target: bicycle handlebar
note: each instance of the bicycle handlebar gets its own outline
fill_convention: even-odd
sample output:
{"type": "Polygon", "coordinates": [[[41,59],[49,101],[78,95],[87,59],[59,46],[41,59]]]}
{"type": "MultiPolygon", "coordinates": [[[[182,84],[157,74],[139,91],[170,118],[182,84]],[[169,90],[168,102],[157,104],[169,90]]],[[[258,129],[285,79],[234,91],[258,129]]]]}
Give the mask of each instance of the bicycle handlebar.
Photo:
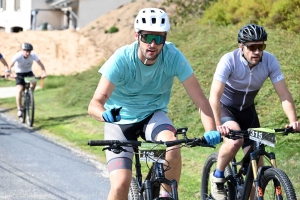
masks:
{"type": "MultiPolygon", "coordinates": [[[[224,137],[226,137],[230,139],[236,140],[237,139],[244,138],[248,138],[249,136],[249,132],[250,134],[251,129],[247,129],[249,130],[230,130],[230,133],[229,134],[224,137]]],[[[293,128],[294,127],[287,127],[289,128],[284,128],[272,129],[276,132],[282,132],[283,135],[288,135],[290,133],[294,133],[293,128]]]]}
{"type": "MultiPolygon", "coordinates": [[[[146,142],[158,144],[163,144],[167,146],[168,147],[174,146],[180,144],[185,144],[192,147],[198,146],[216,148],[213,146],[208,144],[203,136],[202,138],[198,138],[188,139],[188,138],[171,141],[144,141],[146,142]]],[[[112,145],[119,146],[135,146],[137,147],[142,145],[140,144],[144,143],[142,141],[126,140],[90,140],[88,143],[88,145],[93,146],[114,146],[112,145]]]]}

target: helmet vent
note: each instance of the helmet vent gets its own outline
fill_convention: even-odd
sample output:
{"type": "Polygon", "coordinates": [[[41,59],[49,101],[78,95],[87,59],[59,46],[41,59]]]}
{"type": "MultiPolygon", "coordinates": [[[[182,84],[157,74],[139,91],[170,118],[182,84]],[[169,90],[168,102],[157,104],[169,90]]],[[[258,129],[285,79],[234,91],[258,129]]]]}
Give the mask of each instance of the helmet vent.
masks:
{"type": "Polygon", "coordinates": [[[152,20],[152,24],[156,24],[156,18],[152,18],[151,22],[152,20]]]}

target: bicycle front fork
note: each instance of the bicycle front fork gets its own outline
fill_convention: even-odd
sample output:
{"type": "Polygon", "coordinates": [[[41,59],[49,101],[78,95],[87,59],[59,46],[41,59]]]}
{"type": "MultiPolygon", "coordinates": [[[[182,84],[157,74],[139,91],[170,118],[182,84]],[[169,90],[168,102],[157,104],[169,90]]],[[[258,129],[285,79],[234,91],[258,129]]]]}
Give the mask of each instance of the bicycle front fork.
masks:
{"type": "Polygon", "coordinates": [[[251,163],[253,172],[254,183],[255,187],[256,192],[255,190],[256,199],[258,200],[262,200],[264,199],[263,197],[264,193],[262,188],[261,187],[260,179],[262,175],[265,170],[271,167],[276,167],[276,161],[275,154],[272,152],[267,155],[266,156],[270,159],[272,166],[266,166],[260,167],[258,170],[257,160],[256,162],[258,155],[257,157],[256,153],[251,153],[250,155],[251,159],[251,163]]]}
{"type": "Polygon", "coordinates": [[[154,180],[146,180],[144,185],[145,187],[145,192],[147,199],[153,199],[156,197],[153,197],[153,189],[154,191],[156,186],[159,192],[160,190],[161,184],[163,184],[168,185],[171,189],[172,196],[171,196],[174,200],[178,200],[178,190],[177,192],[178,185],[176,180],[169,180],[165,178],[164,170],[163,165],[162,163],[155,163],[154,168],[154,176],[155,174],[154,180]]]}

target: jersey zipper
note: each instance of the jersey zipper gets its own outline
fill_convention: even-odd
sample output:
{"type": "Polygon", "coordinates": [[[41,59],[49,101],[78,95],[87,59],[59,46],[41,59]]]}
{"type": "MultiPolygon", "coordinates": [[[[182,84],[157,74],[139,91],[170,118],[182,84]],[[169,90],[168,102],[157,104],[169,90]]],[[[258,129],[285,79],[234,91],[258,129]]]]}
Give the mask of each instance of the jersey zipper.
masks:
{"type": "Polygon", "coordinates": [[[244,105],[246,100],[246,97],[248,93],[249,87],[251,83],[252,75],[252,69],[250,69],[250,74],[249,81],[248,85],[246,89],[245,95],[244,95],[242,104],[240,108],[240,111],[242,111],[244,105]]]}

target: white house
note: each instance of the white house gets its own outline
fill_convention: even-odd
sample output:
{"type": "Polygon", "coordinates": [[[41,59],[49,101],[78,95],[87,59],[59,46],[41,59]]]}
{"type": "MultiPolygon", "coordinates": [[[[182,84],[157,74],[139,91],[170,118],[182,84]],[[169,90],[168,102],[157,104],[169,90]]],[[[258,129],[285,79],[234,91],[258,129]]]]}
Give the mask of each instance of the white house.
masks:
{"type": "Polygon", "coordinates": [[[42,29],[53,29],[82,28],[92,21],[111,10],[131,1],[132,0],[0,0],[0,31],[3,30],[8,33],[13,32],[42,29]]]}

